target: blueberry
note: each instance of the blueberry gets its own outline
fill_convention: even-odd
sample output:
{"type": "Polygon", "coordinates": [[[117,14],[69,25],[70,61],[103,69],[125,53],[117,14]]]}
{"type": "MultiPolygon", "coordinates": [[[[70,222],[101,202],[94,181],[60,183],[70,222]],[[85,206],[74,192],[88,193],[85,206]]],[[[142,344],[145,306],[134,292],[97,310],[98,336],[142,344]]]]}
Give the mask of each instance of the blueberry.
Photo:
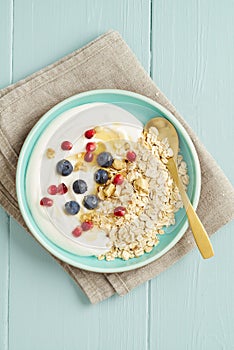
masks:
{"type": "Polygon", "coordinates": [[[113,158],[111,154],[108,152],[102,152],[98,155],[97,160],[97,162],[100,166],[105,167],[109,167],[111,166],[113,162],[113,158]]]}
{"type": "Polygon", "coordinates": [[[105,184],[107,182],[108,178],[108,172],[106,170],[100,169],[96,171],[94,175],[94,180],[95,178],[96,183],[101,184],[105,184]]]}
{"type": "Polygon", "coordinates": [[[73,184],[73,191],[78,194],[82,194],[86,192],[87,190],[87,185],[85,181],[80,179],[78,180],[76,180],[73,184]]]}
{"type": "Polygon", "coordinates": [[[56,168],[58,173],[62,175],[62,176],[66,176],[70,175],[73,170],[73,166],[72,165],[68,160],[64,159],[60,161],[57,164],[56,168]]]}
{"type": "Polygon", "coordinates": [[[75,201],[68,201],[70,202],[66,202],[65,205],[65,209],[67,213],[71,215],[75,215],[79,212],[80,208],[80,205],[75,201]]]}
{"type": "Polygon", "coordinates": [[[83,204],[85,207],[86,208],[90,210],[95,209],[98,205],[98,200],[97,196],[93,195],[88,195],[84,197],[83,204]]]}

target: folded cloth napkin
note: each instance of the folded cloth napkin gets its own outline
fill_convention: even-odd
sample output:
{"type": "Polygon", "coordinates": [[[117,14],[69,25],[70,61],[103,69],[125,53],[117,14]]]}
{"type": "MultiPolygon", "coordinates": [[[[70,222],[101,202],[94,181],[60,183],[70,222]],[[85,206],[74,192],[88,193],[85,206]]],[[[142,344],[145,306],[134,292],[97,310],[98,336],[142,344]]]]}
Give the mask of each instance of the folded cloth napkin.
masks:
{"type": "MultiPolygon", "coordinates": [[[[0,203],[6,211],[27,229],[20,213],[17,201],[15,187],[15,176],[18,157],[22,145],[29,131],[44,113],[56,104],[70,96],[87,90],[111,88],[128,90],[142,94],[158,102],[168,109],[183,125],[189,134],[196,148],[200,160],[202,175],[202,184],[201,195],[197,212],[210,235],[233,218],[234,214],[234,191],[231,185],[221,170],[190,128],[167,99],[159,90],[144,70],[132,52],[117,32],[110,31],[87,45],[51,65],[20,81],[0,91],[0,203]]],[[[135,287],[156,276],[178,260],[196,245],[189,228],[182,239],[166,254],[151,264],[133,271],[109,274],[101,274],[89,272],[76,268],[56,259],[82,289],[92,303],[96,303],[117,293],[122,296],[135,287]]]]}

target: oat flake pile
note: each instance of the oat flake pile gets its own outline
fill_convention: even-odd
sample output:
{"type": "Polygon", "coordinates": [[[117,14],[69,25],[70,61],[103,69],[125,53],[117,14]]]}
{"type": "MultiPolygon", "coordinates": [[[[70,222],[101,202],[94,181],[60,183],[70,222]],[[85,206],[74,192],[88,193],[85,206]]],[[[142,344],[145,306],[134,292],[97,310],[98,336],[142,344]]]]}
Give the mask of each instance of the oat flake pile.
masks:
{"type": "MultiPolygon", "coordinates": [[[[157,139],[158,133],[157,128],[151,127],[148,133],[144,133],[137,143],[131,144],[119,140],[115,142],[116,155],[118,156],[108,170],[110,175],[108,180],[105,184],[98,187],[98,196],[101,200],[97,209],[94,212],[83,215],[83,220],[90,220],[101,229],[105,231],[109,237],[112,244],[109,251],[104,255],[99,255],[97,259],[101,260],[105,258],[108,261],[113,260],[118,257],[127,260],[151,252],[154,246],[158,244],[159,240],[157,236],[164,233],[163,227],[175,224],[174,213],[183,206],[179,192],[172,179],[166,167],[167,158],[172,156],[173,152],[168,143],[167,139],[160,141],[157,139]],[[123,176],[124,181],[119,185],[114,184],[116,176],[123,176]],[[116,208],[122,208],[122,214],[116,216],[112,214],[116,208]],[[135,154],[134,159],[126,160],[126,152],[135,154]]],[[[187,174],[187,166],[180,154],[178,157],[178,168],[185,188],[189,182],[189,178],[187,174]]]]}

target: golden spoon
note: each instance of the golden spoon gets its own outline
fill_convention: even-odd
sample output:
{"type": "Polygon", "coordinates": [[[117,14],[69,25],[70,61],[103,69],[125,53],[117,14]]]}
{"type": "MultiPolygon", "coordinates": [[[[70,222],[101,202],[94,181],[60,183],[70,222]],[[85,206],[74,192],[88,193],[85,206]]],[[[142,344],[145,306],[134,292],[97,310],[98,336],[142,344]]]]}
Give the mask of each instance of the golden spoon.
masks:
{"type": "Polygon", "coordinates": [[[148,131],[150,127],[156,127],[159,133],[158,137],[160,141],[161,140],[167,137],[169,144],[173,151],[173,157],[169,158],[168,159],[167,167],[172,177],[180,192],[183,203],[186,210],[187,215],[188,219],[194,238],[202,256],[202,257],[206,259],[212,257],[214,253],[209,237],[194,209],[187,195],[179,176],[176,163],[177,163],[177,158],[179,146],[178,135],[174,127],[168,120],[164,118],[159,117],[157,118],[153,118],[145,125],[144,130],[148,131]]]}

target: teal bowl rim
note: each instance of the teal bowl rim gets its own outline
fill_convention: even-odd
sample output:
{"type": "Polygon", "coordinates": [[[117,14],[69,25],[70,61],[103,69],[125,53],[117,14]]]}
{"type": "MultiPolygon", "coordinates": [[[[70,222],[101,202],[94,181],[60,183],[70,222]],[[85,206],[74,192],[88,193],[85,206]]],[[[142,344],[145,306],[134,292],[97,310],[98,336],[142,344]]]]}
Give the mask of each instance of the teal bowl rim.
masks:
{"type": "Polygon", "coordinates": [[[193,206],[196,210],[199,201],[201,186],[201,171],[198,156],[195,148],[187,132],[179,121],[163,106],[147,97],[130,91],[115,89],[101,89],[99,90],[92,90],[77,94],[70,97],[57,104],[41,117],[29,133],[21,149],[18,161],[16,175],[16,190],[20,211],[29,229],[40,244],[49,252],[66,263],[84,270],[102,273],[111,273],[127,271],[139,268],[148,264],[158,259],[167,252],[182,238],[188,227],[188,220],[186,219],[178,234],[176,236],[164,249],[155,256],[150,257],[144,261],[134,263],[135,264],[122,267],[106,268],[88,266],[64,256],[59,252],[55,248],[48,244],[41,235],[38,234],[30,219],[27,214],[27,201],[22,192],[21,189],[22,184],[24,184],[27,167],[25,169],[24,160],[25,153],[35,135],[40,127],[45,123],[49,116],[62,106],[79,98],[79,99],[94,95],[105,94],[115,94],[127,96],[138,99],[153,106],[159,110],[172,122],[175,127],[179,129],[189,147],[193,159],[194,165],[196,184],[196,191],[194,191],[193,200],[193,206]]]}

